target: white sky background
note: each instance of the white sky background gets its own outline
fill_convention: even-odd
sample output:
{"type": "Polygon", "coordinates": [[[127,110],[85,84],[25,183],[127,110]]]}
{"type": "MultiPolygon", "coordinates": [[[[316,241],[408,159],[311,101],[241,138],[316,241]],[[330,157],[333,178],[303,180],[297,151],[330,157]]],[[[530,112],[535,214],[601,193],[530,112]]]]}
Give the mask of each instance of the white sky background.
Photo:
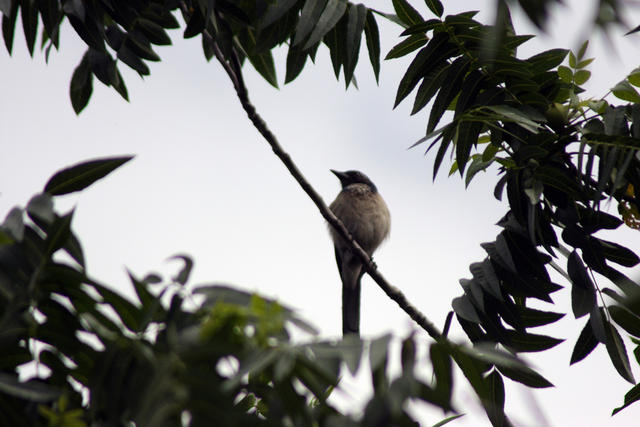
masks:
{"type": "MultiPolygon", "coordinates": [[[[163,62],[150,64],[151,75],[143,81],[123,64],[120,68],[129,89],[130,104],[96,80],[90,105],[77,117],[68,98],[70,76],[86,48],[67,24],[61,36],[61,52],[52,52],[48,66],[39,50],[31,60],[18,25],[12,58],[0,48],[0,139],[4,148],[0,161],[0,218],[14,205],[25,205],[55,171],[86,159],[133,153],[137,158],[82,193],[60,199],[57,208],[77,207],[73,225],[83,244],[90,274],[132,296],[124,266],[141,276],[152,269],[170,273],[177,264],[167,264],[164,259],[179,252],[189,254],[196,260],[192,283],[223,282],[274,297],[295,308],[320,329],[323,337],[338,337],[341,330],[340,287],[333,251],[323,219],[245,116],[226,75],[217,62],[205,63],[199,39],[182,40],[180,30],[171,33],[175,45],[157,49],[163,62]]],[[[361,169],[376,182],[392,213],[392,236],[375,257],[381,272],[441,328],[453,298],[463,293],[457,279],[470,276],[468,265],[485,257],[479,243],[493,240],[499,230],[494,224],[506,211],[492,196],[496,173],[479,174],[467,191],[457,175],[446,180],[447,163],[435,183],[431,181],[433,155],[423,157],[424,147],[406,149],[424,134],[428,109],[410,118],[412,96],[392,112],[397,85],[411,58],[383,62],[379,87],[375,82],[363,44],[362,56],[356,73],[360,89],[344,91],[344,83],[335,81],[326,47],[320,48],[315,66],[309,63],[298,80],[276,91],[248,66],[244,69],[251,100],[309,181],[329,203],[337,193],[340,185],[329,169],[361,169]]],[[[550,426],[637,426],[640,410],[637,404],[610,418],[630,386],[616,374],[602,345],[575,367],[568,364],[573,345],[586,319],[566,318],[541,332],[568,340],[554,349],[527,357],[556,388],[530,391],[507,380],[507,412],[519,426],[541,425],[543,421],[530,407],[535,398],[550,426]]],[[[592,96],[600,96],[640,63],[640,36],[623,37],[613,32],[618,57],[601,37],[593,36],[588,56],[595,56],[593,80],[586,86],[592,96]]],[[[415,324],[366,277],[362,297],[362,335],[374,338],[389,331],[402,338],[415,324]]],[[[568,8],[557,9],[549,26],[551,33],[526,44],[518,50],[522,58],[552,47],[577,48],[591,2],[572,1],[568,8]]],[[[462,377],[456,387],[458,407],[470,414],[451,425],[474,426],[489,424],[462,377]]],[[[368,377],[344,380],[348,395],[340,395],[340,406],[356,410],[368,389],[368,377]]],[[[444,1],[446,14],[480,8],[479,21],[493,22],[493,1],[444,1]]],[[[398,40],[399,29],[380,20],[383,57],[398,40]]],[[[570,313],[568,287],[553,295],[558,306],[545,309],[570,313]]],[[[635,251],[640,250],[640,234],[625,228],[620,239],[635,251]]],[[[424,426],[444,418],[440,412],[427,408],[420,413],[424,426]]],[[[518,14],[514,15],[518,34],[536,31],[518,14]]],[[[391,13],[391,1],[370,1],[366,4],[391,13]]],[[[285,55],[281,50],[277,55],[279,79],[284,80],[285,55]]],[[[464,334],[454,320],[453,335],[462,339],[464,334]]],[[[411,2],[426,16],[424,1],[411,2]]],[[[629,21],[634,26],[640,23],[637,13],[629,21]]]]}

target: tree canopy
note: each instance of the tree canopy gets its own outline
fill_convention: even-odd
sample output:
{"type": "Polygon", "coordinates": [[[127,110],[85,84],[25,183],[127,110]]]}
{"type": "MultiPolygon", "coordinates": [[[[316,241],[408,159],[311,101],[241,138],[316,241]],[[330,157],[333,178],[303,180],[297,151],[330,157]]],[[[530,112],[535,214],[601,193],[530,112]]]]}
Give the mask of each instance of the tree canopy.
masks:
{"type": "MultiPolygon", "coordinates": [[[[518,358],[518,354],[549,350],[563,340],[533,332],[533,328],[554,323],[568,313],[587,322],[575,342],[570,363],[578,363],[602,343],[617,373],[633,385],[614,414],[640,399],[625,342],[632,342],[636,362],[640,363],[640,286],[624,273],[640,261],[634,250],[600,237],[601,230],[640,227],[640,204],[636,192],[640,185],[640,72],[634,70],[603,99],[590,98],[582,87],[590,76],[587,42],[574,52],[554,48],[526,58],[518,57],[518,48],[532,37],[515,33],[510,16],[510,2],[498,1],[495,23],[475,21],[475,11],[448,15],[441,1],[429,0],[417,7],[404,0],[392,0],[393,15],[341,0],[226,1],[0,1],[4,44],[10,53],[19,16],[31,55],[39,32],[45,55],[58,48],[60,27],[66,19],[88,47],[70,80],[70,99],[79,114],[90,100],[95,77],[128,100],[127,88],[118,67],[124,64],[143,76],[150,73],[147,62],[160,60],[153,47],[170,44],[168,29],[181,29],[185,38],[200,37],[205,58],[220,61],[251,121],[324,216],[346,238],[350,235],[304,178],[251,102],[241,71],[249,63],[271,84],[277,87],[273,49],[283,45],[287,50],[285,83],[295,80],[322,45],[329,50],[333,71],[352,86],[362,44],[376,79],[381,72],[380,19],[390,20],[403,28],[401,39],[385,58],[413,57],[398,86],[395,106],[413,97],[412,114],[429,108],[424,137],[414,144],[435,150],[434,179],[449,153],[454,160],[449,173],[459,173],[468,185],[477,173],[497,164],[500,171],[493,195],[508,202],[496,240],[481,244],[488,256],[469,265],[470,278],[461,279],[462,295],[452,301],[453,313],[472,345],[454,344],[446,338],[453,316],[447,317],[442,331],[418,310],[419,301],[410,301],[388,282],[351,238],[369,274],[395,302],[433,338],[428,356],[434,370],[431,384],[415,376],[416,342],[411,335],[401,345],[402,374],[394,379],[388,376],[389,339],[291,342],[290,329],[296,327],[313,336],[316,330],[286,307],[265,298],[222,286],[186,287],[194,261],[183,255],[184,267],[174,278],[129,276],[139,301],[130,301],[87,273],[80,240],[71,229],[73,214],[53,211],[53,198],[83,189],[128,161],[129,157],[99,159],[72,166],[55,174],[25,208],[15,207],[4,220],[0,235],[0,335],[3,349],[0,377],[0,416],[4,424],[109,425],[207,424],[216,419],[226,424],[305,425],[413,425],[416,421],[406,409],[407,400],[421,400],[456,415],[462,411],[452,406],[454,364],[466,376],[493,425],[511,425],[505,410],[504,377],[536,389],[553,385],[518,358]],[[360,420],[339,411],[326,399],[339,383],[342,364],[354,373],[366,350],[375,391],[360,420]],[[552,294],[566,285],[571,287],[571,307],[540,308],[540,302],[553,305],[552,294]],[[51,372],[21,382],[19,366],[34,361],[51,372]],[[565,278],[562,284],[551,279],[550,268],[565,278]],[[61,250],[71,258],[67,263],[56,256],[61,250]],[[617,207],[617,214],[605,210],[606,203],[617,207]]],[[[618,1],[601,0],[593,23],[605,31],[613,24],[624,24],[618,1]]],[[[535,2],[520,0],[519,4],[534,24],[543,27],[553,1],[535,2]]]]}

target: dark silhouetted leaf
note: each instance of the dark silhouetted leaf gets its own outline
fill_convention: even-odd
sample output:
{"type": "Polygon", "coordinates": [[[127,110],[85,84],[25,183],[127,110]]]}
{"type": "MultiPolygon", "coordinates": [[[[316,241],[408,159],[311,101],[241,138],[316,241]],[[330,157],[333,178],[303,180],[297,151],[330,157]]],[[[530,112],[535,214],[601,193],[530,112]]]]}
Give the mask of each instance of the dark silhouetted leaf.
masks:
{"type": "Polygon", "coordinates": [[[44,192],[54,196],[66,194],[85,189],[96,181],[104,177],[119,167],[133,158],[133,156],[123,156],[94,160],[85,162],[63,169],[50,178],[44,188],[44,192]]]}
{"type": "Polygon", "coordinates": [[[575,345],[571,356],[570,363],[571,364],[577,363],[583,359],[593,351],[598,344],[598,341],[595,336],[590,321],[588,321],[585,326],[581,332],[575,345]]]}
{"type": "Polygon", "coordinates": [[[575,317],[578,318],[590,313],[596,304],[596,293],[594,285],[589,276],[585,267],[575,249],[570,255],[568,259],[568,273],[572,283],[572,288],[571,295],[573,312],[575,317]]]}

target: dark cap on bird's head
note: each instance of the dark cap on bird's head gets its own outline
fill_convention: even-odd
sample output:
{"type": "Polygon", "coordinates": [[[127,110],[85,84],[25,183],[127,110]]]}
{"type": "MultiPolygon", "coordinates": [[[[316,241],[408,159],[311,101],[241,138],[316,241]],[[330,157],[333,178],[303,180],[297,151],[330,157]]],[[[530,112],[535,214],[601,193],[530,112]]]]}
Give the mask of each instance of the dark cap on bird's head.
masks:
{"type": "Polygon", "coordinates": [[[352,184],[367,184],[375,193],[377,190],[377,188],[373,182],[363,173],[359,171],[353,170],[342,172],[331,169],[330,170],[333,174],[337,176],[340,181],[343,189],[344,188],[352,184]]]}

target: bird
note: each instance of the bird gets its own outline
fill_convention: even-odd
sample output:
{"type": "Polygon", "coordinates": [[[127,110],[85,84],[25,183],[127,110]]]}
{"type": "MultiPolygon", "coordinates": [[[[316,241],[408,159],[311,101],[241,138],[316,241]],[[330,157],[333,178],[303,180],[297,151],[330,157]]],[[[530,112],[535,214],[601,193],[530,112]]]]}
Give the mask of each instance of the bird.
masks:
{"type": "MultiPolygon", "coordinates": [[[[342,172],[330,170],[340,180],[341,190],[335,200],[331,203],[330,208],[334,215],[339,218],[365,252],[371,257],[380,244],[388,237],[390,229],[390,214],[387,206],[374,183],[362,172],[354,170],[342,172]]],[[[361,279],[364,273],[364,269],[361,262],[353,252],[349,244],[333,227],[329,225],[331,237],[334,244],[336,260],[342,284],[342,314],[343,336],[352,335],[359,336],[360,330],[360,307],[361,279]]]]}

